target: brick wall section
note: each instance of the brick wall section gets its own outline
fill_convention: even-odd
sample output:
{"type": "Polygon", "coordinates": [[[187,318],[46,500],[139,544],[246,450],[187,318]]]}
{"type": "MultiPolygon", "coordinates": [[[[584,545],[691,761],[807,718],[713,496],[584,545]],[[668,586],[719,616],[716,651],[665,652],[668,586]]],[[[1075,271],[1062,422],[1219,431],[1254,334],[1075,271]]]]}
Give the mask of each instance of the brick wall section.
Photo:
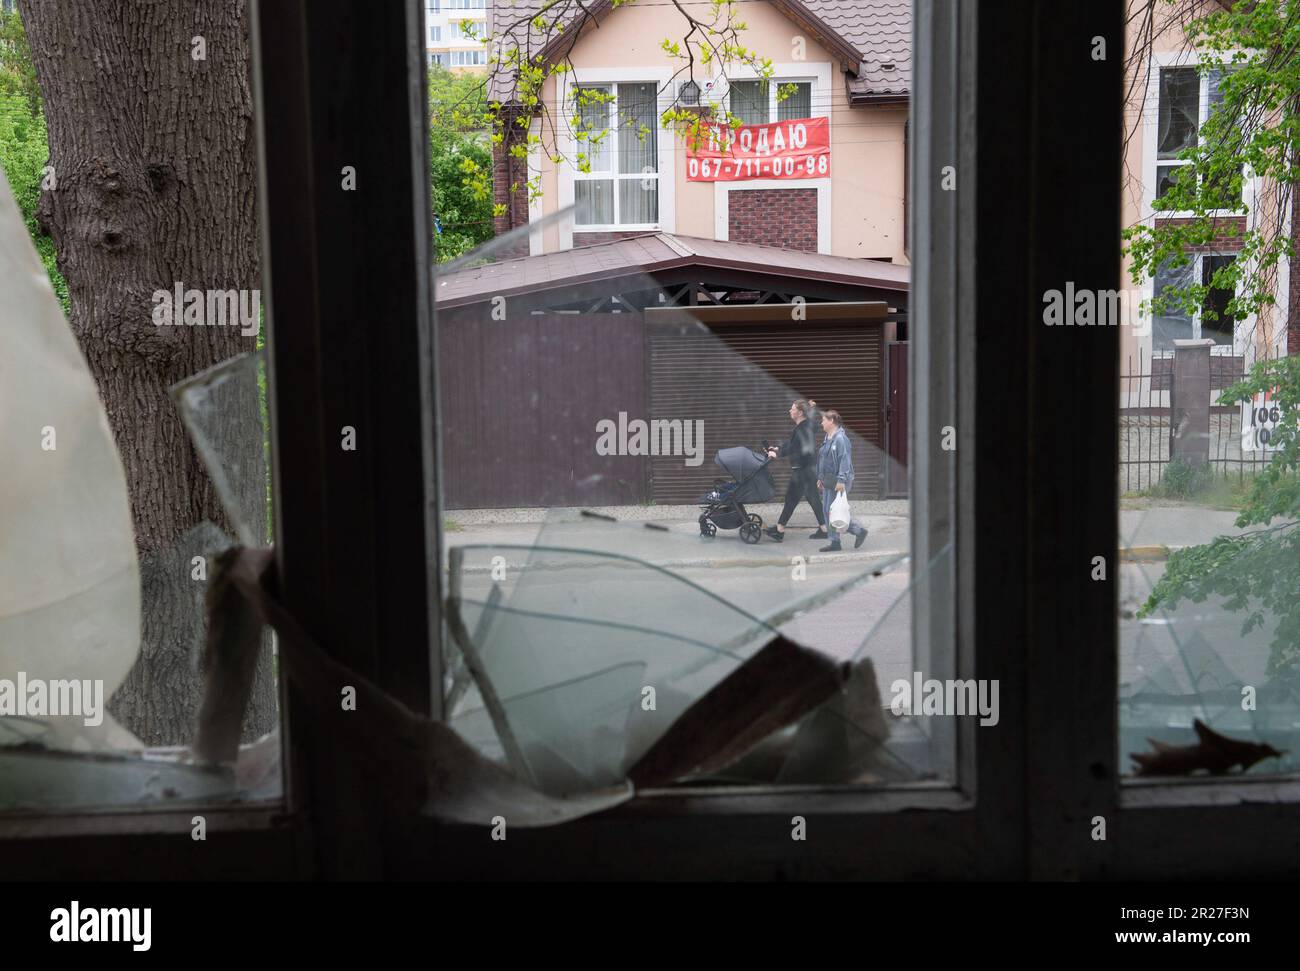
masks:
{"type": "Polygon", "coordinates": [[[809,188],[793,189],[775,189],[731,190],[728,195],[728,238],[733,241],[775,246],[816,253],[818,237],[817,210],[817,190],[809,188]]]}
{"type": "MultiPolygon", "coordinates": [[[[1246,216],[1233,216],[1215,218],[1216,234],[1211,243],[1205,246],[1190,246],[1185,248],[1186,252],[1192,253],[1215,252],[1231,252],[1241,249],[1242,239],[1246,231],[1246,216]],[[1223,229],[1219,230],[1220,225],[1223,229]]],[[[1167,226],[1176,226],[1187,225],[1196,221],[1188,218],[1157,218],[1156,223],[1157,229],[1167,226]]]]}
{"type": "Polygon", "coordinates": [[[1291,227],[1293,247],[1297,255],[1289,261],[1289,288],[1287,307],[1287,328],[1286,351],[1288,355],[1300,354],[1300,185],[1292,185],[1290,189],[1291,195],[1291,227]]]}
{"type": "MultiPolygon", "coordinates": [[[[495,204],[506,206],[505,214],[494,217],[494,233],[499,236],[515,228],[528,225],[527,161],[510,155],[510,145],[526,143],[527,129],[515,123],[514,114],[503,112],[502,131],[505,137],[504,142],[492,146],[493,160],[493,195],[495,204]]],[[[510,252],[499,253],[497,258],[508,258],[516,256],[527,256],[529,251],[527,238],[509,247],[510,252]]]]}

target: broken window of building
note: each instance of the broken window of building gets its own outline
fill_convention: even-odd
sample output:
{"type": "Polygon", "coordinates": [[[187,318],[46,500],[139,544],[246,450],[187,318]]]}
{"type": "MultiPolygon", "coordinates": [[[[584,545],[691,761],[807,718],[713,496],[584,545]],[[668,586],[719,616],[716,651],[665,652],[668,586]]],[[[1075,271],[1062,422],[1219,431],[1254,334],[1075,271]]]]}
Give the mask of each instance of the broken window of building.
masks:
{"type": "MultiPolygon", "coordinates": [[[[6,183],[0,179],[0,259],[6,284],[0,292],[0,315],[9,322],[0,338],[8,378],[0,384],[0,449],[6,469],[0,491],[0,718],[0,810],[35,811],[120,805],[171,806],[221,800],[274,798],[280,794],[276,685],[269,640],[260,654],[251,689],[240,757],[223,766],[199,765],[190,752],[205,686],[199,658],[205,633],[204,600],[213,559],[237,537],[244,543],[264,544],[268,537],[268,486],[262,372],[256,358],[193,379],[180,390],[202,459],[214,473],[209,488],[195,484],[207,474],[197,458],[187,467],[159,469],[160,456],[137,452],[123,461],[118,442],[134,440],[107,420],[104,404],[133,383],[106,392],[96,381],[64,315],[6,183]],[[170,523],[177,532],[142,535],[142,524],[170,523]],[[197,512],[215,512],[220,523],[198,517],[197,512]],[[157,505],[185,501],[181,511],[157,505]],[[211,503],[197,501],[211,488],[211,503]]],[[[136,441],[165,445],[157,436],[164,427],[184,437],[179,413],[166,388],[150,380],[162,400],[143,398],[128,420],[141,423],[136,441]]],[[[157,334],[161,328],[147,317],[135,325],[157,334]]]]}

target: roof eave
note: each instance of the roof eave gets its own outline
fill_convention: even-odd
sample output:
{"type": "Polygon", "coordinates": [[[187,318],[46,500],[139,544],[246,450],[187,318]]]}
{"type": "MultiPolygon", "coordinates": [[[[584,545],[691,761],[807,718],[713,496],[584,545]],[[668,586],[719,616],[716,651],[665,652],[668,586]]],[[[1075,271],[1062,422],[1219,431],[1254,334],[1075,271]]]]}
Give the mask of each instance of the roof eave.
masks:
{"type": "MultiPolygon", "coordinates": [[[[696,255],[692,253],[639,266],[623,266],[607,269],[600,269],[561,280],[557,279],[525,283],[512,287],[495,288],[489,293],[483,292],[442,299],[434,298],[437,309],[442,312],[483,303],[493,296],[501,296],[507,299],[526,294],[540,294],[565,290],[576,286],[636,277],[652,277],[656,274],[687,267],[745,272],[755,270],[755,264],[721,257],[696,255]]],[[[802,279],[845,286],[907,294],[910,290],[910,281],[876,277],[866,277],[832,271],[812,271],[769,267],[762,271],[764,275],[795,281],[802,279]]]]}
{"type": "Polygon", "coordinates": [[[904,107],[910,105],[910,93],[881,93],[857,92],[850,90],[848,96],[850,106],[904,107]]]}

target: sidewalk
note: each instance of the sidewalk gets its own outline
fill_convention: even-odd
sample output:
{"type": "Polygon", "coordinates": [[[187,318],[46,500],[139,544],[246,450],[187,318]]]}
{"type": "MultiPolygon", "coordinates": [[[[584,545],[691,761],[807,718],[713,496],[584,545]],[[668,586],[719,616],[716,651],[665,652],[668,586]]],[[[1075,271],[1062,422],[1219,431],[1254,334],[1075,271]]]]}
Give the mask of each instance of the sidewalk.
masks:
{"type": "MultiPolygon", "coordinates": [[[[900,555],[910,548],[910,523],[907,500],[853,501],[854,516],[869,529],[867,541],[856,551],[849,539],[841,553],[817,553],[826,541],[806,539],[816,526],[806,506],[798,510],[788,529],[786,541],[779,545],[766,536],[756,545],[742,543],[736,531],[720,530],[712,540],[699,537],[698,526],[699,507],[693,505],[602,507],[591,511],[615,519],[619,525],[633,528],[643,523],[657,523],[659,542],[646,547],[655,551],[648,558],[657,566],[676,569],[788,565],[794,556],[804,556],[807,563],[864,560],[900,555]]],[[[1236,512],[1185,504],[1144,502],[1141,507],[1120,510],[1120,556],[1125,561],[1159,561],[1175,550],[1208,542],[1217,536],[1244,532],[1235,526],[1236,512]]],[[[446,514],[445,546],[487,546],[522,547],[502,550],[508,566],[522,565],[544,531],[558,537],[555,526],[546,524],[547,509],[453,510],[446,514]]],[[[770,525],[779,517],[781,505],[773,503],[748,507],[770,525]]],[[[593,548],[611,551],[619,547],[605,541],[594,543],[593,548]]],[[[626,554],[637,556],[637,549],[625,549],[626,554]]]]}
{"type": "MultiPolygon", "coordinates": [[[[910,545],[910,523],[906,501],[854,501],[854,515],[868,530],[867,541],[856,551],[849,536],[841,553],[818,553],[827,541],[806,538],[817,526],[806,506],[797,512],[787,528],[787,539],[779,544],[765,535],[757,545],[744,543],[736,530],[720,530],[713,539],[699,536],[698,506],[653,506],[601,507],[591,512],[612,517],[626,533],[601,535],[595,522],[591,549],[641,557],[661,568],[676,569],[777,566],[789,566],[793,557],[802,556],[807,563],[851,562],[889,558],[904,554],[910,545]],[[638,533],[635,528],[644,523],[656,524],[653,532],[638,533]]],[[[445,515],[452,526],[444,534],[444,546],[502,546],[507,568],[523,565],[533,544],[551,545],[558,540],[566,547],[581,548],[572,538],[576,524],[544,524],[545,509],[515,509],[507,510],[456,510],[445,515]]],[[[746,507],[763,518],[765,527],[775,522],[781,510],[780,504],[763,504],[746,507]]],[[[486,567],[467,563],[466,573],[480,572],[486,567]]]]}
{"type": "Polygon", "coordinates": [[[1221,535],[1236,535],[1246,531],[1234,526],[1238,512],[1201,507],[1192,504],[1154,503],[1140,508],[1122,508],[1120,518],[1120,538],[1121,560],[1144,561],[1165,559],[1169,552],[1186,547],[1204,544],[1221,535]]]}

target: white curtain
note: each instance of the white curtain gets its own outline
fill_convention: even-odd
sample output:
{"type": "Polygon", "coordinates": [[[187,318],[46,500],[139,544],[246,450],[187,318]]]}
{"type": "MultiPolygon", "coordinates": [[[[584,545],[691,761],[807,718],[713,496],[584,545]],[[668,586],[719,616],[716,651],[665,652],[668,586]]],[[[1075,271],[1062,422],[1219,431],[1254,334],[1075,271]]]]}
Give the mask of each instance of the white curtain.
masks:
{"type": "Polygon", "coordinates": [[[619,225],[630,225],[656,223],[658,216],[657,144],[657,86],[653,83],[618,84],[617,92],[619,173],[624,174],[640,174],[640,178],[619,180],[618,190],[619,225]]]}

